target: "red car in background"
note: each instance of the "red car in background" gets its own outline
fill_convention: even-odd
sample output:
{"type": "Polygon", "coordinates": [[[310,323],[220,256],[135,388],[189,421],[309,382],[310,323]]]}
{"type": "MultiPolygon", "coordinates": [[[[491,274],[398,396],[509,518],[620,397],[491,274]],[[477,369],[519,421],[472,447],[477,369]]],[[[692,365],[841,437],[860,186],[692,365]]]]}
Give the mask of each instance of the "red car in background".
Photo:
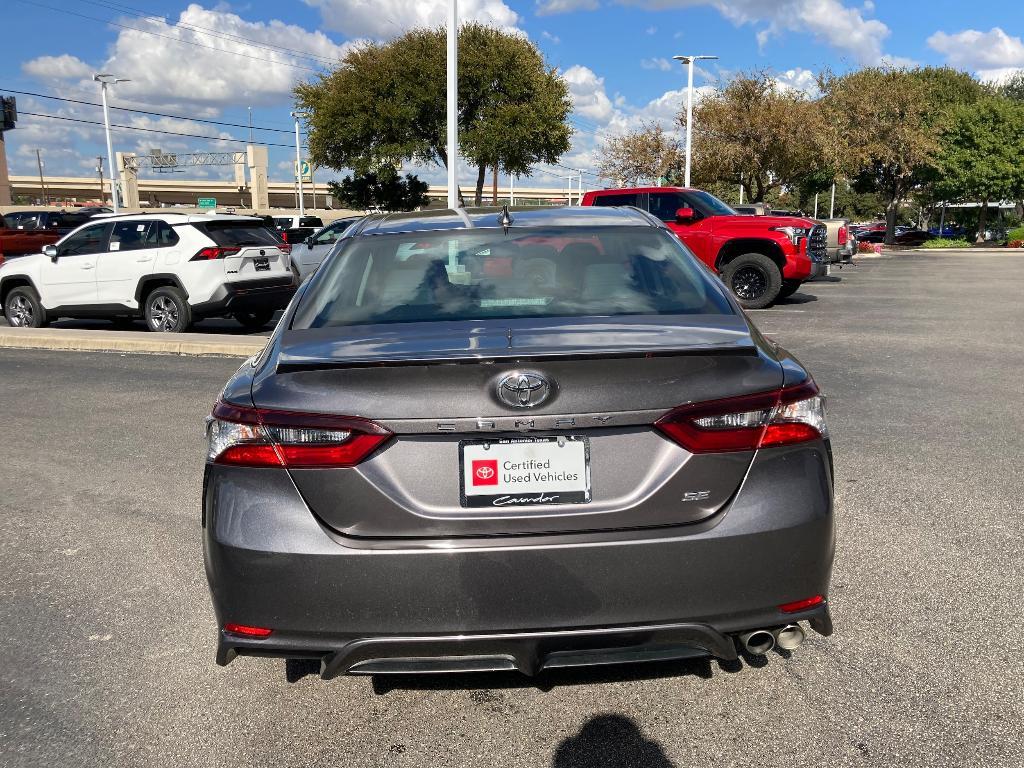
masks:
{"type": "Polygon", "coordinates": [[[802,283],[827,273],[827,231],[825,226],[811,219],[787,216],[742,216],[716,197],[702,190],[673,187],[637,187],[588,191],[581,202],[582,206],[634,206],[649,212],[664,222],[703,262],[716,271],[746,309],[763,308],[795,292],[802,283]]]}

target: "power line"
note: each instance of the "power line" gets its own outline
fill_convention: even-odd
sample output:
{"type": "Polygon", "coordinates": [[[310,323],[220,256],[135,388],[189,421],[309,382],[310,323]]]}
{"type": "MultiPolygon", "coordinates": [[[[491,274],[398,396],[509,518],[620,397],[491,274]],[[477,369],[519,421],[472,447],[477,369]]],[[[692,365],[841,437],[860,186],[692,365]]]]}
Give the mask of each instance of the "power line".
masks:
{"type": "MultiPolygon", "coordinates": [[[[312,54],[296,49],[256,40],[232,33],[177,21],[167,25],[208,35],[215,38],[238,42],[244,42],[252,46],[275,52],[285,52],[293,54],[301,58],[311,60],[323,65],[331,65],[340,63],[340,59],[312,54]]],[[[145,19],[159,19],[168,24],[166,16],[150,13],[126,6],[99,0],[77,0],[81,2],[97,6],[145,19]]]]}
{"type": "MultiPolygon", "coordinates": [[[[214,136],[194,134],[134,126],[111,124],[111,129],[120,129],[162,134],[218,141],[248,144],[247,140],[230,137],[226,138],[214,136]]],[[[100,126],[104,126],[103,122],[70,117],[30,112],[19,110],[19,114],[30,116],[100,126]]],[[[294,144],[269,143],[261,142],[260,145],[271,147],[279,147],[294,149],[294,144]]]]}
{"type": "MultiPolygon", "coordinates": [[[[247,129],[251,127],[255,130],[277,132],[292,135],[292,130],[277,128],[254,126],[243,124],[211,120],[202,118],[181,116],[115,106],[111,105],[110,109],[152,116],[184,120],[221,126],[247,129]]],[[[92,102],[23,91],[0,88],[0,91],[76,104],[97,107],[101,107],[101,104],[92,102]]]]}
{"type": "Polygon", "coordinates": [[[234,55],[269,64],[282,66],[314,72],[321,72],[322,68],[310,67],[284,61],[272,61],[268,59],[251,55],[238,51],[233,51],[178,38],[90,16],[65,9],[50,6],[30,0],[17,0],[23,3],[59,13],[64,13],[69,15],[136,32],[213,51],[234,55]]]}

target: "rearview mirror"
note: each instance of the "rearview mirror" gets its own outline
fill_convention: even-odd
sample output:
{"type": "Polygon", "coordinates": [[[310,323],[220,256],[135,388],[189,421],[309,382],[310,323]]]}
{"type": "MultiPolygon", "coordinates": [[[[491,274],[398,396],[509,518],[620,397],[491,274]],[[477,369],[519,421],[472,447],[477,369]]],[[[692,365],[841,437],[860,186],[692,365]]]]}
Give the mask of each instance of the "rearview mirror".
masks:
{"type": "Polygon", "coordinates": [[[43,247],[42,252],[45,256],[49,257],[52,261],[56,261],[58,257],[58,252],[56,246],[51,244],[43,247]]]}
{"type": "Polygon", "coordinates": [[[694,209],[687,207],[683,207],[676,210],[676,219],[677,223],[688,223],[694,220],[696,216],[694,209]]]}

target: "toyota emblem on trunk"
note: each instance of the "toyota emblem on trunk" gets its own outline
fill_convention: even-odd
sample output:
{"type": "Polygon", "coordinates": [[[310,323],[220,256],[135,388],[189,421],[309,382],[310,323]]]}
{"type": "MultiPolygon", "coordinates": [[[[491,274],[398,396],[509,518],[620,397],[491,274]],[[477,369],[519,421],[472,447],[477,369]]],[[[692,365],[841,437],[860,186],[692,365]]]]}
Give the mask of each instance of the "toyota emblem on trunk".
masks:
{"type": "Polygon", "coordinates": [[[500,401],[509,406],[517,408],[526,408],[538,406],[548,399],[551,393],[551,386],[546,378],[537,373],[529,372],[514,371],[503,377],[497,385],[497,394],[500,401]]]}

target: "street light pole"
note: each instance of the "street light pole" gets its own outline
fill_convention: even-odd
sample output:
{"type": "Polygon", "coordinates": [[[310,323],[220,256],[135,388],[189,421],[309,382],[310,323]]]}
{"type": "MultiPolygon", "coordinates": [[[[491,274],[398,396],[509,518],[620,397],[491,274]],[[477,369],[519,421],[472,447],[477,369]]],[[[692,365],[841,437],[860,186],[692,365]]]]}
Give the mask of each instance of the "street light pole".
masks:
{"type": "Polygon", "coordinates": [[[304,204],[302,180],[302,169],[300,143],[300,132],[299,119],[302,113],[298,112],[290,112],[295,121],[296,170],[296,174],[298,181],[299,213],[300,217],[304,216],[304,204]]]}
{"type": "Polygon", "coordinates": [[[457,68],[458,50],[458,17],[457,0],[448,0],[447,39],[447,142],[446,146],[447,164],[447,206],[451,209],[457,208],[459,203],[457,166],[458,168],[458,80],[457,68]]]}
{"type": "Polygon", "coordinates": [[[107,96],[107,86],[123,82],[129,82],[129,79],[119,78],[107,73],[94,74],[93,80],[101,84],[101,97],[103,110],[110,180],[112,205],[115,214],[119,212],[118,187],[120,182],[117,168],[114,162],[110,129],[110,123],[107,96]]]}
{"type": "Polygon", "coordinates": [[[719,56],[703,55],[694,55],[688,56],[679,55],[672,57],[686,64],[688,73],[687,94],[687,110],[686,129],[684,186],[690,187],[691,169],[692,123],[693,77],[693,65],[695,60],[717,60],[719,56]]]}

